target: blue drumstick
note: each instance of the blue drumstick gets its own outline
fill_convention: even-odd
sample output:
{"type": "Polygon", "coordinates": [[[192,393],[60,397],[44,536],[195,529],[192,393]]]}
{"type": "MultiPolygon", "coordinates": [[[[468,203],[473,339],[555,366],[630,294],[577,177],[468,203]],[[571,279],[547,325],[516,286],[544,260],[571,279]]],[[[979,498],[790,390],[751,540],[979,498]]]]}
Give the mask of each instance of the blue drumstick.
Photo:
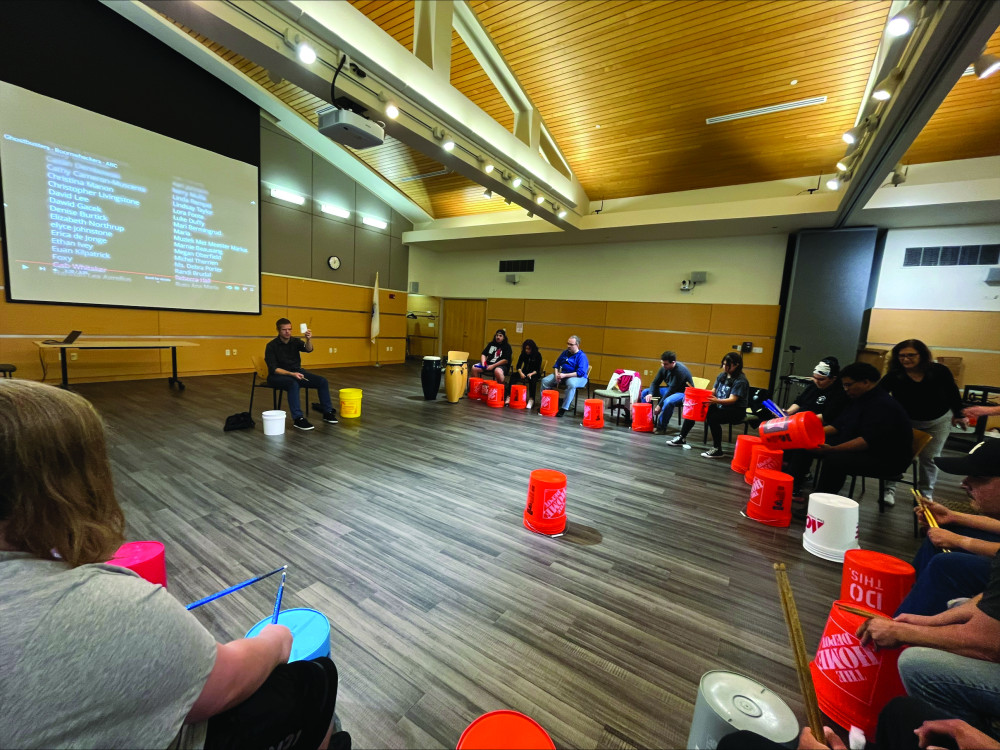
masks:
{"type": "Polygon", "coordinates": [[[762,402],[762,405],[778,417],[783,417],[788,415],[770,399],[769,399],[762,402]]]}
{"type": "Polygon", "coordinates": [[[245,587],[283,571],[287,570],[287,564],[267,573],[247,580],[222,590],[202,599],[187,605],[186,609],[190,610],[234,592],[235,591],[245,587]]]}
{"type": "Polygon", "coordinates": [[[275,602],[272,619],[272,624],[277,624],[283,595],[283,590],[285,583],[286,573],[282,571],[282,576],[275,602]]]}

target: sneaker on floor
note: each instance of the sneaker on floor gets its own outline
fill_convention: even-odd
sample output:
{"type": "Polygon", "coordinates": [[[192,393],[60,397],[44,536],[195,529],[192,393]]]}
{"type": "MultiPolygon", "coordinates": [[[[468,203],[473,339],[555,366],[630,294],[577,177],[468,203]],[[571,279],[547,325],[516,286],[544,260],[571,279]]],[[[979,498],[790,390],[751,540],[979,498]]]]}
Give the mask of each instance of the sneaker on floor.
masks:
{"type": "Polygon", "coordinates": [[[701,456],[709,458],[721,458],[725,455],[721,448],[714,447],[702,453],[701,452],[701,456]]]}
{"type": "Polygon", "coordinates": [[[894,492],[890,491],[886,491],[883,496],[883,501],[886,506],[894,506],[895,501],[894,492]]]}
{"type": "Polygon", "coordinates": [[[534,403],[532,399],[527,402],[526,408],[529,412],[533,409],[534,403]]]}
{"type": "Polygon", "coordinates": [[[328,412],[324,413],[323,417],[323,421],[327,423],[333,424],[337,424],[338,422],[335,409],[332,409],[328,412]]]}
{"type": "Polygon", "coordinates": [[[679,435],[671,439],[666,441],[666,445],[679,447],[685,445],[685,439],[679,435]]]}
{"type": "Polygon", "coordinates": [[[560,408],[557,412],[556,417],[562,417],[566,414],[567,410],[565,409],[560,408]]]}
{"type": "Polygon", "coordinates": [[[294,420],[292,425],[296,428],[300,430],[313,430],[314,426],[304,417],[299,418],[294,420]]]}

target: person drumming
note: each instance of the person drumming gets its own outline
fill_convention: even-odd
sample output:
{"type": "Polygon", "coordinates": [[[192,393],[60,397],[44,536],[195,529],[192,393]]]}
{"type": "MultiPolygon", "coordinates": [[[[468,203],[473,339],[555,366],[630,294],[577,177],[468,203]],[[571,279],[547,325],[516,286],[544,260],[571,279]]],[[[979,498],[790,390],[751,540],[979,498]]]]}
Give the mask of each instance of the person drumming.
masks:
{"type": "Polygon", "coordinates": [[[328,381],[320,375],[302,369],[300,352],[313,352],[312,332],[307,328],[304,333],[305,341],[291,335],[292,326],[291,321],[286,318],[279,318],[275,324],[279,335],[266,344],[265,359],[268,369],[267,383],[273,387],[287,391],[294,427],[301,430],[311,430],[315,427],[306,419],[301,408],[300,387],[306,385],[317,390],[323,414],[323,421],[332,424],[338,423],[330,397],[328,381]]]}
{"type": "Polygon", "coordinates": [[[683,401],[685,388],[693,385],[691,373],[685,365],[677,361],[676,353],[670,349],[661,353],[661,367],[656,374],[650,388],[643,391],[640,395],[640,400],[647,403],[651,402],[654,395],[659,395],[659,400],[653,411],[654,415],[657,434],[663,434],[670,421],[675,406],[683,401]]]}
{"type": "Polygon", "coordinates": [[[542,389],[557,389],[560,382],[566,382],[566,390],[561,407],[555,416],[563,417],[568,410],[572,406],[576,389],[587,386],[589,363],[586,355],[581,349],[580,338],[575,335],[570,335],[567,341],[567,349],[560,354],[553,367],[553,372],[542,379],[542,389]]]}
{"type": "Polygon", "coordinates": [[[498,329],[493,339],[486,346],[481,354],[481,362],[472,366],[472,377],[491,377],[498,383],[504,383],[512,358],[512,349],[504,329],[498,329]]]}
{"type": "MultiPolygon", "coordinates": [[[[214,749],[283,747],[304,750],[325,747],[331,738],[337,688],[337,669],[328,657],[288,664],[292,633],[285,625],[267,624],[257,636],[218,644],[212,634],[163,587],[146,581],[132,571],[107,563],[122,543],[125,519],[115,495],[102,422],[92,405],[77,394],[37,382],[5,379],[0,384],[0,606],[6,614],[0,620],[0,743],[5,747],[157,748],[188,747],[214,749]]],[[[338,733],[334,741],[343,748],[344,734],[338,733]]]]}
{"type": "MultiPolygon", "coordinates": [[[[749,383],[743,372],[743,360],[741,354],[729,351],[724,357],[721,364],[724,371],[717,376],[712,395],[708,400],[710,405],[705,418],[713,439],[713,447],[700,455],[709,458],[720,458],[724,456],[722,449],[722,424],[737,424],[745,419],[749,393],[749,383]]],[[[695,424],[694,420],[685,419],[679,435],[666,443],[670,446],[680,447],[685,445],[685,439],[695,424]]]]}
{"type": "Polygon", "coordinates": [[[830,356],[824,358],[813,368],[812,381],[785,411],[787,415],[792,415],[800,411],[811,411],[817,414],[826,425],[832,423],[847,404],[847,397],[839,382],[840,367],[837,357],[830,356]]]}
{"type": "MultiPolygon", "coordinates": [[[[542,357],[533,339],[526,339],[522,344],[522,348],[514,371],[511,378],[511,384],[526,383],[528,396],[526,407],[530,412],[533,406],[542,367],[542,357]]],[[[510,398],[509,392],[504,405],[509,404],[510,398]]]]}

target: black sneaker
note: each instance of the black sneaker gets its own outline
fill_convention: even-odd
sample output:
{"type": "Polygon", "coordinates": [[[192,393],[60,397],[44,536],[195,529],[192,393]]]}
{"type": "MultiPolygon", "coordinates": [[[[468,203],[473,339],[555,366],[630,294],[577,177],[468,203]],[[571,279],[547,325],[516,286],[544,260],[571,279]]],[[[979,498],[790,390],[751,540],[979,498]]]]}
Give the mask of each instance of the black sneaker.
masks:
{"type": "Polygon", "coordinates": [[[702,453],[701,452],[701,456],[709,458],[721,458],[725,455],[723,451],[719,448],[714,447],[702,453]]]}
{"type": "Polygon", "coordinates": [[[671,439],[666,441],[666,445],[671,446],[680,447],[686,444],[684,438],[678,435],[671,439]]]}
{"type": "Polygon", "coordinates": [[[293,422],[293,426],[298,429],[306,431],[309,430],[313,430],[314,426],[304,417],[297,418],[293,422]]]}
{"type": "Polygon", "coordinates": [[[559,409],[556,415],[554,416],[559,417],[563,417],[566,413],[567,410],[563,409],[559,409]]]}
{"type": "Polygon", "coordinates": [[[324,413],[323,417],[323,421],[327,423],[333,424],[337,424],[338,422],[335,409],[332,409],[328,412],[324,413]]]}

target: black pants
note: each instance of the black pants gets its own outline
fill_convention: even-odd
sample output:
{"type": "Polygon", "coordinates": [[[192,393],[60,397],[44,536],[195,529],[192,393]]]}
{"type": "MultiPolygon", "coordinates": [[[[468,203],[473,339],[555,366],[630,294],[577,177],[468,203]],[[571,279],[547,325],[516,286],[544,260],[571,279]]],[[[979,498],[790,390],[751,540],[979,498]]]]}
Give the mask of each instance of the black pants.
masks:
{"type": "Polygon", "coordinates": [[[512,385],[520,383],[525,384],[527,388],[528,399],[533,401],[536,400],[537,387],[540,378],[537,374],[528,378],[522,378],[515,369],[511,374],[509,382],[512,385]]]}
{"type": "Polygon", "coordinates": [[[883,458],[874,455],[869,451],[856,451],[857,452],[829,453],[824,455],[816,487],[819,492],[836,494],[840,492],[848,475],[880,476],[897,478],[907,466],[895,466],[887,464],[883,458]]]}
{"type": "MultiPolygon", "coordinates": [[[[713,403],[709,408],[707,413],[706,422],[711,433],[714,447],[720,450],[722,445],[722,434],[721,425],[742,423],[746,418],[745,410],[730,408],[719,408],[713,403]]],[[[680,434],[681,439],[685,439],[696,423],[694,420],[684,420],[680,434]]]]}
{"type": "Polygon", "coordinates": [[[326,656],[309,661],[300,661],[279,665],[256,692],[241,704],[209,719],[205,750],[265,750],[279,747],[283,750],[316,750],[331,726],[336,702],[338,677],[334,663],[326,656]]]}

